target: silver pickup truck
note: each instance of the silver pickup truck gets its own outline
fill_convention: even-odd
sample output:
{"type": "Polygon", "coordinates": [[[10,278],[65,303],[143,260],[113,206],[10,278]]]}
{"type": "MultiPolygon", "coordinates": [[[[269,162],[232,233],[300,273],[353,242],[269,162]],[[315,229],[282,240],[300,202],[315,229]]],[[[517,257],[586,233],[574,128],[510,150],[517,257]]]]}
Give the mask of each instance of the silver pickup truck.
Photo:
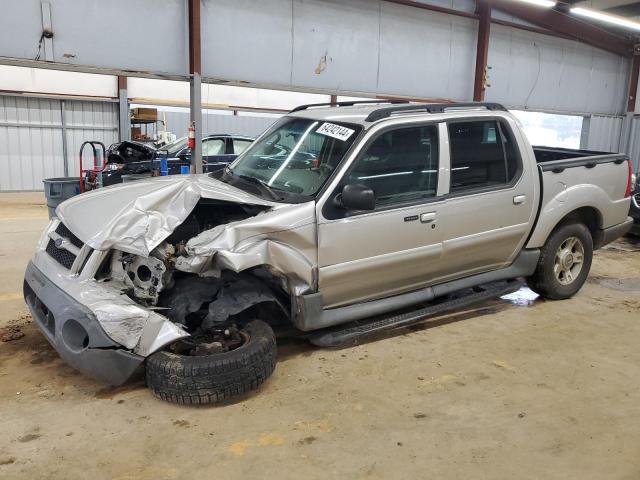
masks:
{"type": "Polygon", "coordinates": [[[630,229],[629,207],[632,178],[630,163],[626,155],[530,146],[517,120],[498,104],[418,104],[350,102],[332,106],[310,105],[296,108],[273,125],[226,169],[211,174],[165,177],[115,186],[77,196],[60,205],[25,273],[24,296],[40,329],[59,354],[76,369],[113,385],[123,383],[144,364],[147,384],[159,398],[176,403],[214,403],[257,388],[274,370],[276,358],[276,334],[300,336],[319,346],[347,346],[381,332],[401,328],[445,311],[516,290],[526,281],[531,289],[548,299],[565,299],[575,294],[586,280],[594,251],[630,229]]]}

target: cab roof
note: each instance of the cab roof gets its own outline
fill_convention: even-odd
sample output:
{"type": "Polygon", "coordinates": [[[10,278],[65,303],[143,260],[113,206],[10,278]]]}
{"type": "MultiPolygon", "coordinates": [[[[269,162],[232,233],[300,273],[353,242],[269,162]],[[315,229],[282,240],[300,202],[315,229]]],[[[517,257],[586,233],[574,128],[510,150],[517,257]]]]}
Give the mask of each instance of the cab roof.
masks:
{"type": "Polygon", "coordinates": [[[481,110],[482,111],[499,111],[506,112],[507,108],[497,103],[472,102],[466,103],[413,103],[397,101],[355,101],[353,102],[339,102],[335,104],[312,104],[299,106],[290,111],[289,115],[318,120],[344,122],[359,124],[367,127],[375,122],[386,119],[418,114],[438,114],[481,110]]]}

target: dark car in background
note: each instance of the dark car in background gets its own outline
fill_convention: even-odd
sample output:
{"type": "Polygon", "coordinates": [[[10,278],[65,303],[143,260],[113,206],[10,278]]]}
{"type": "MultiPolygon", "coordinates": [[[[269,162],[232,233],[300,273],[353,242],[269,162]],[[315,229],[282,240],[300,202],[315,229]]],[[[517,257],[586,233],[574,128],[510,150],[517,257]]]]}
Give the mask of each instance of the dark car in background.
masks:
{"type": "MultiPolygon", "coordinates": [[[[107,151],[107,164],[102,175],[102,181],[104,186],[121,183],[123,175],[146,174],[160,168],[160,159],[167,158],[169,175],[179,174],[181,167],[190,165],[191,159],[191,151],[187,146],[187,137],[183,137],[168,145],[158,148],[150,144],[133,141],[125,141],[111,145],[107,151]]],[[[222,168],[231,162],[253,142],[254,138],[242,135],[220,134],[214,134],[203,137],[202,144],[203,168],[204,172],[211,172],[222,168]]]]}

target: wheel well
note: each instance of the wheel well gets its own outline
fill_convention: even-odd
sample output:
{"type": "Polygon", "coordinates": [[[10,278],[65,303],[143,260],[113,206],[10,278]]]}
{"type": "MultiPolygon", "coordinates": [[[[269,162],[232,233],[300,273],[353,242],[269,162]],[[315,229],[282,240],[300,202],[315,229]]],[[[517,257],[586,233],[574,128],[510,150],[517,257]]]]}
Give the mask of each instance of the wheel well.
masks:
{"type": "Polygon", "coordinates": [[[593,239],[594,248],[598,248],[602,238],[602,217],[600,213],[596,208],[590,207],[581,207],[567,214],[558,224],[555,228],[571,223],[583,223],[589,230],[593,239]]]}
{"type": "Polygon", "coordinates": [[[245,308],[237,314],[230,316],[237,320],[252,320],[256,318],[264,321],[274,327],[291,322],[290,321],[291,301],[290,296],[285,286],[287,282],[286,277],[278,274],[272,270],[261,266],[241,272],[237,275],[242,276],[249,276],[257,280],[265,286],[272,295],[271,299],[262,298],[255,301],[247,299],[248,301],[245,308]]]}

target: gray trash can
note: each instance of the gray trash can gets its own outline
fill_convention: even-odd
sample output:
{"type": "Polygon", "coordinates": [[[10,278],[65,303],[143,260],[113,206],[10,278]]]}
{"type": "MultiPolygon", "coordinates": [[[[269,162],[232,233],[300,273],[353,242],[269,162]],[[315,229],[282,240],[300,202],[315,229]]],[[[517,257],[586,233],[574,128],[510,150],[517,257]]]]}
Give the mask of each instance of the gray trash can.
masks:
{"type": "Polygon", "coordinates": [[[49,218],[55,217],[55,208],[64,201],[80,193],[79,177],[61,177],[59,178],[51,178],[43,180],[46,200],[49,214],[49,218]]]}

